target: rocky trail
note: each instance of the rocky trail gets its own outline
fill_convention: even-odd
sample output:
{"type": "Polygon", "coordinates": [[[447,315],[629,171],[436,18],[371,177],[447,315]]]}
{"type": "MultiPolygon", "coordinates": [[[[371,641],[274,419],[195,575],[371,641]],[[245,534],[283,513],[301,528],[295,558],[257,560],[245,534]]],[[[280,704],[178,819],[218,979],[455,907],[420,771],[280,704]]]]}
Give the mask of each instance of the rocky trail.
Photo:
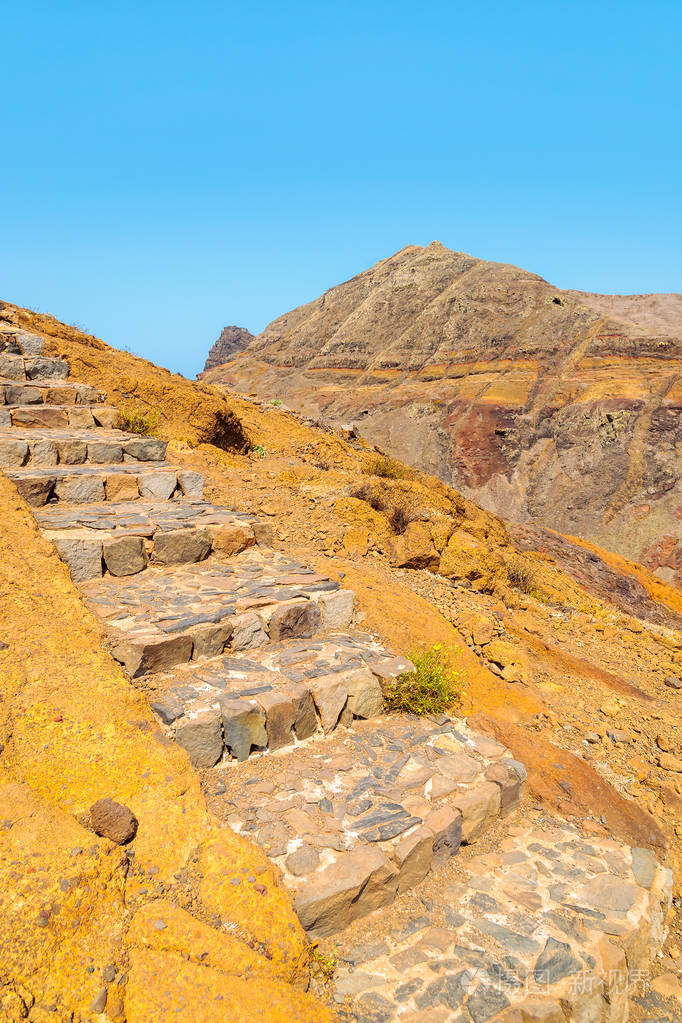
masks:
{"type": "MultiPolygon", "coordinates": [[[[66,361],[43,356],[41,337],[10,326],[0,334],[0,467],[32,509],[44,536],[53,543],[101,626],[107,647],[148,700],[166,740],[182,746],[198,771],[215,817],[259,844],[281,879],[311,940],[332,943],[341,966],[322,991],[341,1019],[361,1023],[484,1023],[622,1023],[662,944],[671,897],[671,873],[650,851],[586,832],[546,812],[528,813],[525,766],[502,744],[459,718],[420,719],[386,712],[381,686],[413,667],[372,632],[360,630],[352,591],[307,564],[271,547],[272,529],[258,517],[205,501],[201,474],[166,461],[165,442],[115,429],[116,412],[96,389],[69,380],[66,361]]],[[[237,889],[260,891],[260,875],[246,867],[223,881],[237,889]]],[[[664,990],[652,1019],[674,1019],[676,999],[664,990]]]]}

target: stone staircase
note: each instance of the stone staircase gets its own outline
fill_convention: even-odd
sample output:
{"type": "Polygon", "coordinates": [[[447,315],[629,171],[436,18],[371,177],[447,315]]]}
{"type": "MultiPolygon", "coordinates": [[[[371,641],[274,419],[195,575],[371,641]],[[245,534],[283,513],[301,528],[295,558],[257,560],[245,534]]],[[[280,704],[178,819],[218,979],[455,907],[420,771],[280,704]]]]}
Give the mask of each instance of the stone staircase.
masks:
{"type": "MultiPolygon", "coordinates": [[[[595,927],[630,954],[635,930],[642,964],[659,940],[670,887],[669,874],[640,852],[586,841],[559,822],[548,836],[533,838],[529,829],[508,830],[510,844],[461,890],[446,886],[436,906],[404,929],[389,924],[416,890],[444,877],[460,848],[481,842],[519,807],[527,773],[505,747],[447,716],[432,720],[386,714],[381,687],[413,666],[353,625],[353,593],[273,549],[267,524],[204,501],[201,475],[169,465],[164,442],[115,430],[116,413],[95,388],[69,380],[66,362],[43,357],[42,338],[7,326],[0,329],[0,466],[32,508],[40,527],[55,546],[103,627],[111,652],[146,696],[167,736],[182,745],[203,775],[212,810],[239,832],[252,835],[280,868],[304,926],[314,939],[336,934],[366,918],[379,933],[372,954],[349,962],[340,974],[336,1000],[350,1019],[375,1023],[526,1021],[554,1022],[551,1012],[532,1016],[535,995],[524,981],[548,961],[551,983],[564,984],[569,958],[599,985],[599,1013],[570,1016],[570,1000],[561,995],[562,1019],[624,1021],[623,999],[613,998],[601,979],[604,955],[594,951],[595,927]],[[608,887],[614,878],[632,887],[633,902],[617,895],[614,921],[579,893],[595,878],[608,887]],[[514,979],[502,982],[497,968],[511,960],[514,979]],[[515,951],[505,945],[509,931],[517,935],[515,951]],[[502,987],[490,996],[493,974],[502,987]]],[[[237,875],[225,883],[256,883],[237,875]]]]}

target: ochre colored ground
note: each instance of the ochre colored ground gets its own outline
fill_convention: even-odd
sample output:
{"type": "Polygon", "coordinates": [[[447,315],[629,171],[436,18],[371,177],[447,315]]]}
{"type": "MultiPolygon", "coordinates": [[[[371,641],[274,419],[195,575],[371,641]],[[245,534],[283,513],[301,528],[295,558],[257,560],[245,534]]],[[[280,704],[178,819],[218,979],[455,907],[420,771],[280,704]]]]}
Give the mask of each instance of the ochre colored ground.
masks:
{"type": "MultiPolygon", "coordinates": [[[[502,523],[430,476],[401,470],[391,479],[368,473],[374,453],[361,441],[309,426],[287,412],[191,383],[45,318],[26,314],[26,324],[47,334],[51,352],[69,358],[73,376],[107,389],[113,404],[136,402],[160,410],[159,433],[170,440],[169,458],[205,473],[209,498],[272,522],[276,547],[316,565],[356,591],[361,623],[406,654],[439,643],[451,651],[461,685],[460,709],[505,741],[528,766],[531,795],[595,831],[651,847],[675,867],[677,892],[682,895],[682,776],[659,763],[662,751],[680,757],[680,694],[664,681],[682,675],[682,639],[677,631],[638,620],[636,605],[626,614],[575,582],[542,553],[519,554],[502,523]],[[217,420],[225,417],[260,450],[249,452],[205,442],[217,420]],[[491,664],[486,630],[492,625],[501,635],[494,641],[519,671],[506,681],[491,664]],[[390,524],[395,507],[404,509],[413,524],[400,536],[390,524]]],[[[3,619],[25,636],[11,660],[9,715],[3,726],[10,783],[21,784],[54,829],[76,828],[85,849],[98,843],[77,821],[92,799],[105,793],[128,803],[144,822],[134,868],[111,867],[111,881],[99,881],[108,898],[97,901],[99,917],[87,926],[107,937],[91,941],[103,963],[113,942],[130,977],[126,994],[129,1019],[155,1019],[145,1001],[160,956],[179,993],[202,989],[194,971],[209,985],[214,971],[225,976],[222,952],[199,964],[190,957],[195,941],[155,934],[131,947],[128,920],[152,899],[165,898],[191,915],[172,925],[181,936],[230,912],[238,922],[236,937],[251,940],[260,967],[243,959],[232,975],[259,985],[264,942],[276,977],[301,983],[304,948],[284,897],[275,887],[260,918],[221,883],[221,864],[261,854],[236,839],[215,837],[196,781],[180,752],[167,747],[117,667],[99,650],[96,627],[81,606],[60,563],[39,538],[16,498],[11,513],[21,536],[8,545],[1,570],[22,595],[3,619]]],[[[662,608],[679,611],[679,592],[655,581],[645,569],[599,550],[611,568],[636,577],[662,608]]],[[[26,942],[37,958],[27,977],[40,991],[44,927],[26,942]]],[[[96,973],[86,978],[88,999],[97,995],[96,973]]],[[[78,990],[71,976],[60,981],[61,990],[78,990]]],[[[297,1012],[320,1012],[300,1001],[297,1012]]],[[[58,885],[56,864],[46,874],[58,885]]],[[[120,852],[97,854],[106,863],[120,852]]],[[[11,926],[7,909],[0,927],[11,926]]]]}
{"type": "Polygon", "coordinates": [[[77,595],[67,571],[4,476],[0,475],[0,641],[0,744],[0,1019],[41,1019],[55,1005],[58,1019],[89,1019],[101,989],[107,988],[106,1017],[136,1023],[165,1020],[182,1005],[184,1019],[327,1021],[330,1015],[303,991],[309,978],[305,938],[275,871],[257,847],[216,825],[207,813],[199,781],[182,750],[165,740],[145,703],[101,646],[99,630],[77,595]],[[87,828],[88,808],[104,795],[130,807],[140,822],[132,856],[87,828]],[[267,894],[260,894],[245,878],[256,873],[267,894]],[[102,979],[107,966],[116,970],[113,982],[102,979]],[[215,927],[222,921],[231,929],[229,935],[215,927]],[[230,992],[229,1011],[218,1015],[230,992]],[[235,875],[244,879],[238,887],[229,883],[235,875]]]}

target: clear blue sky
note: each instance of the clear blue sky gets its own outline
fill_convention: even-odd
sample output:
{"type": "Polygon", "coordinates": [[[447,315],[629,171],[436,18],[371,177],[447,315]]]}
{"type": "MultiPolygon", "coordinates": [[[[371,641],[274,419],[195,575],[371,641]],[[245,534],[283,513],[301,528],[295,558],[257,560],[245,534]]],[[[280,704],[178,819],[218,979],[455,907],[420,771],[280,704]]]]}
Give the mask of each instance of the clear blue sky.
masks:
{"type": "Polygon", "coordinates": [[[564,287],[617,292],[682,291],[682,2],[670,2],[400,2],[206,2],[6,0],[2,7],[2,111],[0,297],[53,314],[187,375],[195,374],[223,324],[236,323],[257,332],[271,319],[408,244],[435,240],[480,257],[516,263],[564,287]]]}

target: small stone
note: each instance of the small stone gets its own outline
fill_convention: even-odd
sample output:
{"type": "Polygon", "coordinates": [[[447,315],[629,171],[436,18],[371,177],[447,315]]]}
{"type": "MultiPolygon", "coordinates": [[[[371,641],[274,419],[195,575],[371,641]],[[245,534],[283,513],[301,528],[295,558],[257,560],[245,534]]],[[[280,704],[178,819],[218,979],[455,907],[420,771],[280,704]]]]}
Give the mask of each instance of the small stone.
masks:
{"type": "Polygon", "coordinates": [[[663,770],[675,773],[682,773],[682,758],[679,758],[667,753],[661,753],[657,759],[658,764],[663,770]]]}
{"type": "Polygon", "coordinates": [[[671,676],[664,679],[664,685],[669,688],[678,691],[682,689],[682,680],[675,677],[671,676]]]}
{"type": "Polygon", "coordinates": [[[583,965],[573,954],[569,945],[550,937],[546,942],[544,949],[536,961],[533,973],[535,980],[538,984],[553,984],[570,976],[580,973],[583,969],[583,965]]]}
{"type": "Polygon", "coordinates": [[[259,832],[257,836],[257,841],[261,848],[271,857],[278,857],[286,854],[288,843],[288,835],[285,826],[280,822],[274,822],[265,825],[259,832]]]}
{"type": "Polygon", "coordinates": [[[122,845],[134,840],[138,827],[138,821],[130,809],[107,796],[96,801],[90,808],[90,815],[91,825],[96,834],[109,839],[118,844],[122,845]]]}
{"type": "Polygon", "coordinates": [[[167,925],[163,919],[158,919],[154,921],[154,928],[157,930],[162,931],[166,929],[167,925]]]}
{"type": "Polygon", "coordinates": [[[100,990],[90,1006],[90,1011],[97,1014],[103,1013],[106,1006],[107,998],[107,988],[105,987],[100,990]]]}
{"type": "Polygon", "coordinates": [[[109,965],[103,969],[102,976],[105,983],[111,983],[115,980],[116,974],[116,969],[114,965],[109,965]]]}
{"type": "Polygon", "coordinates": [[[285,863],[287,871],[295,876],[300,876],[310,873],[318,867],[320,860],[319,853],[312,847],[308,845],[302,845],[286,858],[285,863]]]}
{"type": "Polygon", "coordinates": [[[670,753],[672,749],[671,743],[667,737],[662,734],[658,734],[655,741],[658,749],[664,752],[670,753]]]}

